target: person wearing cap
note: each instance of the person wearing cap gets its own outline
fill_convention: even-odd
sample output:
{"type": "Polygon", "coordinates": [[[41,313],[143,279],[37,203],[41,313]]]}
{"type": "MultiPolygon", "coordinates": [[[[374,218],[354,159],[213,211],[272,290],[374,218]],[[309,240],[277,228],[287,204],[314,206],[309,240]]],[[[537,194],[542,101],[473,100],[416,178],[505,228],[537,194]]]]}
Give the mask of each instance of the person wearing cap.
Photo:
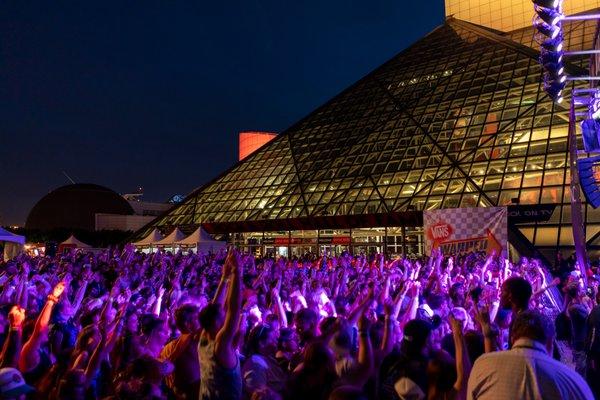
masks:
{"type": "Polygon", "coordinates": [[[478,358],[473,367],[468,381],[467,394],[467,399],[481,400],[492,399],[555,399],[590,400],[594,397],[588,385],[580,375],[565,365],[551,358],[554,335],[554,325],[550,319],[539,312],[526,310],[515,316],[512,325],[512,346],[511,350],[487,353],[478,358]]]}
{"type": "Polygon", "coordinates": [[[0,400],[18,400],[25,399],[27,394],[35,391],[34,388],[26,383],[20,371],[14,368],[2,368],[0,371],[0,400]]]}
{"type": "Polygon", "coordinates": [[[428,341],[433,328],[429,321],[414,319],[405,324],[400,348],[393,351],[385,357],[379,370],[379,400],[394,400],[398,398],[408,398],[423,399],[427,390],[427,368],[429,360],[426,351],[428,341]]]}

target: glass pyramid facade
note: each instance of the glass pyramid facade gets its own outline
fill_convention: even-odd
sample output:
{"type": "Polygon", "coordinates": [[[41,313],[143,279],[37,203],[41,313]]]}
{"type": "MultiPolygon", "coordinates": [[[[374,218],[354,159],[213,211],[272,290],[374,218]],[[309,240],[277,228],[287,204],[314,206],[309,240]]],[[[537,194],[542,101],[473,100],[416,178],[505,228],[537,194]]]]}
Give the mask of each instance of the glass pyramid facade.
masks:
{"type": "MultiPolygon", "coordinates": [[[[256,232],[351,227],[352,223],[363,226],[416,225],[420,211],[436,208],[477,207],[517,204],[523,205],[556,204],[549,221],[518,225],[518,229],[536,247],[549,249],[572,245],[567,138],[569,104],[552,104],[542,89],[538,47],[533,38],[533,27],[505,33],[450,18],[445,23],[310,114],[244,160],[191,194],[181,203],[135,234],[142,237],[156,227],[166,232],[176,227],[190,232],[200,224],[211,233],[256,232]]],[[[596,28],[595,21],[564,23],[565,50],[591,49],[596,28]]],[[[586,206],[587,237],[593,241],[600,230],[600,213],[586,206]]],[[[588,71],[588,57],[569,57],[566,67],[567,73],[578,76],[588,71]]]]}

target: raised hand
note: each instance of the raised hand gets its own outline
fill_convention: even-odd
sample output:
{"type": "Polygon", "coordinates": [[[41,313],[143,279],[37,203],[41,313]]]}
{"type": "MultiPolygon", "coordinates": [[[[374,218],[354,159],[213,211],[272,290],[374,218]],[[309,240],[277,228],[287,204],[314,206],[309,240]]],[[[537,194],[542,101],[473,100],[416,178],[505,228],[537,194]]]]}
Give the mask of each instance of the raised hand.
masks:
{"type": "Polygon", "coordinates": [[[419,281],[414,281],[416,282],[413,282],[408,293],[411,298],[414,297],[418,296],[420,292],[421,284],[419,281]]]}
{"type": "Polygon", "coordinates": [[[279,298],[279,291],[277,287],[277,286],[271,289],[271,296],[274,300],[275,299],[279,298]]]}
{"type": "Polygon", "coordinates": [[[66,285],[67,284],[63,281],[60,281],[53,289],[52,294],[55,298],[59,298],[63,293],[65,289],[66,285]]]}
{"type": "Polygon", "coordinates": [[[8,315],[9,323],[10,323],[10,327],[16,329],[21,327],[26,316],[26,312],[24,308],[23,308],[18,305],[14,305],[11,309],[8,315]]]}
{"type": "Polygon", "coordinates": [[[389,299],[385,301],[383,307],[385,316],[389,317],[390,316],[394,316],[396,307],[395,306],[395,302],[394,302],[390,299],[389,299]]]}
{"type": "Polygon", "coordinates": [[[235,256],[234,255],[234,249],[230,248],[225,259],[223,267],[223,276],[229,276],[232,272],[233,265],[235,256]]]}
{"type": "Polygon", "coordinates": [[[371,323],[368,317],[368,311],[366,308],[361,315],[358,321],[358,329],[359,331],[368,332],[370,327],[371,323]]]}
{"type": "Polygon", "coordinates": [[[475,317],[475,319],[479,324],[481,326],[482,332],[485,335],[490,333],[492,328],[490,318],[489,309],[486,305],[481,307],[477,307],[477,311],[475,317]]]}
{"type": "Polygon", "coordinates": [[[453,333],[454,334],[458,334],[463,332],[463,321],[460,320],[456,318],[455,317],[452,313],[450,313],[448,319],[449,317],[450,326],[453,333]]]}

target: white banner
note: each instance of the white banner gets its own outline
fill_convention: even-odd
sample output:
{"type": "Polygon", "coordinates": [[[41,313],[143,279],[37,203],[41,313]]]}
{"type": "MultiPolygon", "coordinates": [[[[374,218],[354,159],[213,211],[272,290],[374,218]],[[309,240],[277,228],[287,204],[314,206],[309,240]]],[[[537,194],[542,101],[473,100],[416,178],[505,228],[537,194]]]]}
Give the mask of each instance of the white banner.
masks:
{"type": "Polygon", "coordinates": [[[507,207],[485,207],[483,208],[462,208],[431,210],[423,212],[425,239],[425,254],[431,254],[431,250],[440,248],[444,254],[459,254],[474,251],[486,251],[489,255],[493,250],[499,255],[508,255],[507,207]]]}

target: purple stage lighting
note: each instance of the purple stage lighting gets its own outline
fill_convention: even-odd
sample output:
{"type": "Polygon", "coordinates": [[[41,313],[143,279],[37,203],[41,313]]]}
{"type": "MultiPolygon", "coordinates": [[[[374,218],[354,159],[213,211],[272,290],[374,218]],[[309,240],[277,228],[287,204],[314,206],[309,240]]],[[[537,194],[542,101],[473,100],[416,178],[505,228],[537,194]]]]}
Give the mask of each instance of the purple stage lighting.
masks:
{"type": "Polygon", "coordinates": [[[539,18],[547,24],[551,26],[555,26],[561,21],[562,16],[557,10],[545,8],[537,7],[536,6],[535,10],[539,18]]]}
{"type": "Polygon", "coordinates": [[[563,47],[563,38],[560,34],[556,37],[557,38],[544,40],[541,44],[542,49],[552,52],[561,52],[563,47]]]}
{"type": "Polygon", "coordinates": [[[562,92],[566,85],[566,79],[562,80],[561,78],[557,80],[550,80],[544,82],[544,89],[550,98],[559,103],[562,101],[562,92]]]}
{"type": "Polygon", "coordinates": [[[551,64],[561,64],[562,62],[563,56],[563,52],[561,51],[550,51],[542,50],[540,54],[540,63],[546,68],[551,64]]]}
{"type": "Polygon", "coordinates": [[[564,74],[553,71],[546,71],[544,75],[544,80],[547,82],[557,82],[561,84],[566,82],[567,77],[564,74]]]}
{"type": "Polygon", "coordinates": [[[537,30],[544,35],[551,39],[554,39],[558,37],[561,31],[560,27],[556,25],[550,25],[544,22],[540,19],[539,19],[535,21],[534,25],[537,30]]]}

